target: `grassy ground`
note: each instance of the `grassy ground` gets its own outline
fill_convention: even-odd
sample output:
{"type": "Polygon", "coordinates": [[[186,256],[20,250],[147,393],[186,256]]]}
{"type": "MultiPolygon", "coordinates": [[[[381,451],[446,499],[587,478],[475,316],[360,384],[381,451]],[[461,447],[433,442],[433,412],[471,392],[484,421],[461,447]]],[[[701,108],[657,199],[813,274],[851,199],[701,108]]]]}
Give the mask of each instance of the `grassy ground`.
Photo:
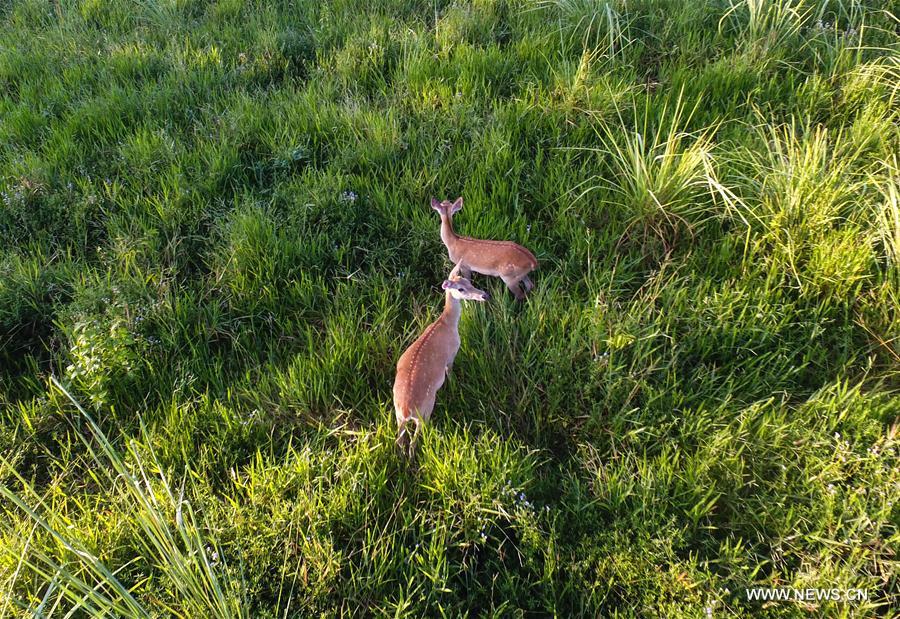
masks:
{"type": "Polygon", "coordinates": [[[0,616],[99,616],[555,616],[891,615],[898,604],[900,356],[900,126],[897,4],[870,1],[504,0],[335,0],[17,0],[0,6],[0,616]],[[396,453],[390,388],[398,355],[441,309],[440,283],[450,267],[428,199],[466,197],[456,228],[467,235],[516,239],[541,261],[530,300],[517,306],[498,280],[477,279],[496,299],[463,309],[461,351],[413,467],[396,453]],[[865,589],[869,601],[762,603],[745,599],[748,586],[865,589]]]}

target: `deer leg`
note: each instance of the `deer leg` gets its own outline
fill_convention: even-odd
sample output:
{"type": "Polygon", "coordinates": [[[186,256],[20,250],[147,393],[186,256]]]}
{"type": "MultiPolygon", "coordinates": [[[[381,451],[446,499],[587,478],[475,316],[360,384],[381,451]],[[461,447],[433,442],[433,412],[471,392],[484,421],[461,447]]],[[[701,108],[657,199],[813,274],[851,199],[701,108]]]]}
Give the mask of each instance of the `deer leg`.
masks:
{"type": "Polygon", "coordinates": [[[420,432],[420,426],[421,420],[417,417],[413,417],[408,420],[414,422],[415,428],[414,432],[410,437],[408,448],[408,456],[411,460],[414,456],[416,443],[420,432]]]}
{"type": "Polygon", "coordinates": [[[521,280],[525,288],[526,293],[531,291],[533,289],[534,285],[532,281],[528,276],[529,275],[525,275],[521,280]]]}
{"type": "Polygon", "coordinates": [[[406,428],[407,421],[402,421],[399,426],[398,436],[395,442],[398,447],[402,453],[407,451],[404,444],[408,442],[409,438],[408,432],[406,428]]]}
{"type": "Polygon", "coordinates": [[[523,300],[525,296],[519,285],[520,279],[514,278],[516,277],[501,276],[501,278],[515,297],[519,301],[523,300]]]}

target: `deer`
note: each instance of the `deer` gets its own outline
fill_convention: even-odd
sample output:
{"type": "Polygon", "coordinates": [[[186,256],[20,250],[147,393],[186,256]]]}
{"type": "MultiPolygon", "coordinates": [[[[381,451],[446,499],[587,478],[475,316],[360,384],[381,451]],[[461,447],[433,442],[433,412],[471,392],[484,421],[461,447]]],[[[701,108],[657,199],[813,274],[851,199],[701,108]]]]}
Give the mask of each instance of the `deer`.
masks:
{"type": "Polygon", "coordinates": [[[483,302],[490,299],[489,293],[474,287],[468,279],[459,275],[461,267],[457,264],[442,285],[445,295],[444,309],[439,318],[429,325],[401,356],[398,362],[393,388],[394,404],[398,428],[397,444],[403,452],[405,439],[408,444],[407,451],[409,458],[413,457],[421,424],[427,422],[433,411],[437,392],[441,388],[449,374],[461,343],[458,328],[462,300],[483,302]],[[414,432],[410,434],[409,425],[414,426],[414,432]]]}
{"type": "Polygon", "coordinates": [[[538,266],[537,259],[529,250],[511,241],[482,240],[458,235],[453,231],[452,216],[463,208],[463,197],[452,202],[447,200],[439,201],[431,197],[431,207],[439,213],[441,221],[440,235],[452,262],[460,265],[460,274],[467,279],[471,278],[472,271],[485,275],[501,278],[517,300],[522,301],[534,286],[528,274],[538,266]]]}

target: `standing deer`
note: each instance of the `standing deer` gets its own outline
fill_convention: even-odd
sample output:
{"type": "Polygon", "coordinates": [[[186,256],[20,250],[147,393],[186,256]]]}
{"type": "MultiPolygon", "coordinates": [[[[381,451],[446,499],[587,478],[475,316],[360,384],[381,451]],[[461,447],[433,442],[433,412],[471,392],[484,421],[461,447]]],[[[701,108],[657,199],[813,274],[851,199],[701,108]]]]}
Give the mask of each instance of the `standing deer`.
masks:
{"type": "Polygon", "coordinates": [[[535,256],[527,249],[513,242],[475,239],[457,235],[453,229],[452,218],[455,213],[462,209],[464,198],[460,197],[455,201],[438,201],[432,197],[431,206],[439,213],[441,220],[441,238],[448,251],[451,261],[460,266],[460,273],[467,278],[471,278],[471,271],[491,276],[500,277],[518,300],[523,300],[534,285],[527,274],[539,266],[535,256]],[[525,287],[523,292],[520,283],[525,287]]]}
{"type": "Polygon", "coordinates": [[[437,391],[441,388],[450,370],[460,346],[458,327],[461,310],[461,300],[487,301],[491,296],[486,292],[475,288],[468,279],[459,276],[460,266],[456,265],[442,285],[445,292],[445,305],[441,316],[424,330],[417,340],[403,353],[398,362],[396,376],[393,388],[395,412],[398,424],[397,444],[402,450],[404,438],[408,439],[408,455],[412,457],[421,424],[428,420],[433,410],[437,391]],[[411,423],[416,427],[411,436],[407,427],[411,423]]]}

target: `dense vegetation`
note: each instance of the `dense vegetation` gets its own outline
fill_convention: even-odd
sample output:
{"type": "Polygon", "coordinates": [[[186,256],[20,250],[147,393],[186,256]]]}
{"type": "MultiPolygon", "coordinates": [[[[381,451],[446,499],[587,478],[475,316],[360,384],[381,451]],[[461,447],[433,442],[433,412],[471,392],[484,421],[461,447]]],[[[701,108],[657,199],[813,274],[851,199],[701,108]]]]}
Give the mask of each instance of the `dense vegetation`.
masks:
{"type": "Polygon", "coordinates": [[[0,616],[243,616],[517,616],[893,615],[898,599],[900,371],[900,72],[896,5],[871,1],[444,0],[15,0],[0,11],[0,616]],[[461,352],[412,465],[394,447],[391,385],[397,356],[441,309],[440,283],[450,268],[428,198],[466,198],[455,225],[462,234],[520,241],[541,260],[531,297],[517,305],[499,280],[475,277],[495,300],[463,308],[461,352]],[[745,599],[748,586],[865,588],[869,601],[765,604],[745,599]]]}

